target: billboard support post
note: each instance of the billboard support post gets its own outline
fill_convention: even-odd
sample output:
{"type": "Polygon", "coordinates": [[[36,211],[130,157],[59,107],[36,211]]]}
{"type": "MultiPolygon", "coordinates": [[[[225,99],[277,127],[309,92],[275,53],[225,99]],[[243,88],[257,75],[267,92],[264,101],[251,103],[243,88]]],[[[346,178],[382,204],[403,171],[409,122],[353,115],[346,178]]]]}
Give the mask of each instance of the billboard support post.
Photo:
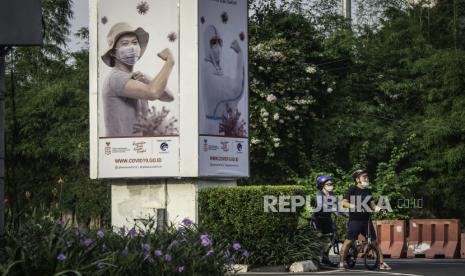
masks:
{"type": "Polygon", "coordinates": [[[6,93],[5,80],[5,71],[6,63],[5,58],[10,48],[5,46],[0,46],[0,236],[3,236],[5,232],[5,169],[5,138],[4,134],[5,130],[5,106],[4,102],[6,93]]]}
{"type": "Polygon", "coordinates": [[[113,226],[120,227],[131,227],[135,224],[142,226],[139,222],[150,216],[157,221],[157,227],[162,227],[170,222],[179,223],[185,218],[189,218],[195,223],[199,223],[198,202],[198,195],[199,191],[208,187],[223,186],[236,186],[236,180],[200,180],[196,178],[192,178],[172,179],[158,179],[113,181],[111,187],[111,221],[113,226]]]}

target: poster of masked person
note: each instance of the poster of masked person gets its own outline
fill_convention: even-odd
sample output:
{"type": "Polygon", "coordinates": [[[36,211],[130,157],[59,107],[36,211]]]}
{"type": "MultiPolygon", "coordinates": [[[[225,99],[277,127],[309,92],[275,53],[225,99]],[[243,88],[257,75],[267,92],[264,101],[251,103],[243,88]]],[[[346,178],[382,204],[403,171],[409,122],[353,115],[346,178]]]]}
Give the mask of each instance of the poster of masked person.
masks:
{"type": "Polygon", "coordinates": [[[125,0],[97,0],[98,22],[98,82],[99,160],[98,173],[101,178],[177,176],[179,171],[178,164],[178,121],[179,115],[178,82],[178,48],[177,37],[179,26],[177,1],[166,0],[129,1],[125,0]]]}
{"type": "Polygon", "coordinates": [[[249,173],[248,154],[248,106],[247,51],[248,47],[247,34],[247,1],[235,0],[220,1],[216,0],[200,0],[199,5],[199,135],[200,176],[246,177],[249,173]]]}

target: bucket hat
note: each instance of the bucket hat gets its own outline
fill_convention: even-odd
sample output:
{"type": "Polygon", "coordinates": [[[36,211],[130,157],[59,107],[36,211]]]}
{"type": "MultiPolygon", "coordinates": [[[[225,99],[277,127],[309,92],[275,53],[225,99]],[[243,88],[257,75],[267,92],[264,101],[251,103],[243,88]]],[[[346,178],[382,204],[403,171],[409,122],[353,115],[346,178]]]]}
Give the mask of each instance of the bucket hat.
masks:
{"type": "Polygon", "coordinates": [[[149,35],[142,27],[134,28],[126,22],[120,22],[113,25],[108,34],[107,37],[108,48],[101,57],[104,63],[110,67],[114,67],[113,57],[111,54],[111,52],[115,46],[119,38],[123,35],[132,33],[136,35],[138,39],[141,50],[139,59],[143,55],[147,47],[148,42],[149,38],[149,35]]]}

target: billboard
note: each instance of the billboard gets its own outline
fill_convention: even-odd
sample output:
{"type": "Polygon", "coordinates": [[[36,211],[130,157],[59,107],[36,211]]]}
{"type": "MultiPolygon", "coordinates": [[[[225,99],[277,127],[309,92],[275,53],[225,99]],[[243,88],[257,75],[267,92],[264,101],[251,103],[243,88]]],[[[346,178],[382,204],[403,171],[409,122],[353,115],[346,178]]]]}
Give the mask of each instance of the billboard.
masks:
{"type": "Polygon", "coordinates": [[[247,0],[230,0],[90,0],[90,22],[89,27],[90,49],[89,101],[90,105],[90,178],[164,178],[175,177],[236,178],[249,177],[248,108],[248,77],[247,57],[248,53],[247,22],[248,17],[247,0]]]}
{"type": "Polygon", "coordinates": [[[248,47],[247,20],[248,16],[247,1],[239,0],[201,0],[198,2],[199,88],[199,176],[210,177],[249,177],[248,120],[248,69],[247,65],[248,47]]]}
{"type": "Polygon", "coordinates": [[[99,18],[96,25],[97,55],[97,120],[98,143],[97,147],[98,161],[97,178],[152,177],[174,177],[179,175],[179,97],[178,42],[179,26],[178,1],[168,0],[151,0],[139,1],[117,0],[97,0],[95,17],[99,18]]]}

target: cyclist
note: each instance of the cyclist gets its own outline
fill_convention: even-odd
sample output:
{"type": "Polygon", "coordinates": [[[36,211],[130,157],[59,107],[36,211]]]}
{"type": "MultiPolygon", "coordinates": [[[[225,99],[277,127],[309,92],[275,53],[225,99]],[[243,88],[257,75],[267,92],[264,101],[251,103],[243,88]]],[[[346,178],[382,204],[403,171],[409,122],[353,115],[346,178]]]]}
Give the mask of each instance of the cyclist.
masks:
{"type": "Polygon", "coordinates": [[[374,203],[369,185],[369,178],[367,170],[363,169],[360,169],[353,172],[352,177],[357,185],[352,187],[351,187],[343,199],[343,206],[350,209],[348,225],[348,236],[343,245],[340,255],[339,269],[344,269],[344,259],[347,249],[350,247],[351,243],[358,239],[359,233],[366,237],[367,236],[368,226],[373,244],[378,250],[380,254],[380,269],[385,270],[391,269],[391,267],[385,263],[382,252],[376,240],[376,233],[373,224],[367,225],[372,211],[375,210],[376,212],[381,211],[381,208],[374,203]],[[363,206],[362,202],[368,202],[368,209],[363,206]],[[358,202],[359,206],[356,205],[358,202]]]}
{"type": "MultiPolygon", "coordinates": [[[[330,176],[318,176],[317,179],[317,186],[318,190],[316,193],[317,209],[313,212],[312,216],[312,220],[314,224],[315,228],[323,234],[330,235],[334,234],[336,230],[335,225],[332,219],[331,214],[335,212],[339,215],[345,215],[343,212],[338,210],[336,197],[333,191],[334,187],[334,184],[330,176]]],[[[329,260],[329,252],[330,246],[328,249],[323,252],[323,256],[322,263],[332,265],[332,264],[329,260]]]]}

